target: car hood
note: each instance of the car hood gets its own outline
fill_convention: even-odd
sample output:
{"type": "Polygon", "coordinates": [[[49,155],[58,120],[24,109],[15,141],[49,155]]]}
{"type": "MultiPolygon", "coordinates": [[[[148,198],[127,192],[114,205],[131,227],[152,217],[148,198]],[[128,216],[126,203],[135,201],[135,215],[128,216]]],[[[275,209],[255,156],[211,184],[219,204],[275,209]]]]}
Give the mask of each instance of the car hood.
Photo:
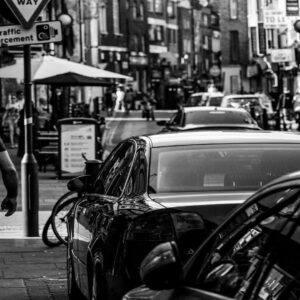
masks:
{"type": "Polygon", "coordinates": [[[197,212],[200,214],[206,219],[214,223],[219,224],[224,220],[226,215],[230,212],[238,205],[242,203],[256,191],[242,191],[240,192],[220,192],[198,193],[172,193],[150,194],[151,199],[165,208],[169,208],[176,209],[184,211],[192,211],[197,212]]]}
{"type": "Polygon", "coordinates": [[[232,130],[241,129],[260,130],[262,129],[258,126],[254,124],[212,124],[198,125],[194,124],[190,124],[183,127],[177,127],[177,130],[180,131],[199,130],[203,129],[206,130],[216,129],[221,130],[219,129],[227,130],[234,129],[232,130]]]}

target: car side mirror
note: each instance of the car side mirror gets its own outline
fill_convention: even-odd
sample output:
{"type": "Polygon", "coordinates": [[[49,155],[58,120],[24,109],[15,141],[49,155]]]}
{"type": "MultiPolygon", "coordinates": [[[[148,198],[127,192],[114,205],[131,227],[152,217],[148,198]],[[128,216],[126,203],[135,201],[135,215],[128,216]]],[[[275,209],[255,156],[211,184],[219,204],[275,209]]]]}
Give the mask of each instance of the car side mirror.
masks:
{"type": "Polygon", "coordinates": [[[182,281],[183,277],[183,268],[179,258],[179,251],[175,241],[163,243],[157,246],[146,256],[142,262],[140,270],[140,274],[141,278],[145,285],[151,289],[156,290],[168,289],[176,287],[182,281]]]}
{"type": "Polygon", "coordinates": [[[157,121],[156,124],[159,126],[165,126],[169,123],[165,120],[159,120],[161,121],[157,121]]]}

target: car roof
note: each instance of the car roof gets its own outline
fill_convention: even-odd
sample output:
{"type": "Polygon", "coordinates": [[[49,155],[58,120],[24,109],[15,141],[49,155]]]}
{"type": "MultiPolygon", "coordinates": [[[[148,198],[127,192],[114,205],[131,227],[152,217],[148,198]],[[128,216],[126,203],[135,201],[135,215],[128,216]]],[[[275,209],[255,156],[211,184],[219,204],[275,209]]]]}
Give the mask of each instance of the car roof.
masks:
{"type": "Polygon", "coordinates": [[[210,112],[211,111],[217,111],[228,112],[245,113],[249,114],[248,113],[245,109],[241,108],[231,108],[227,107],[209,106],[192,106],[190,107],[183,107],[184,112],[204,111],[210,112]]]}
{"type": "Polygon", "coordinates": [[[206,131],[201,131],[175,132],[160,134],[156,134],[141,136],[140,138],[150,141],[152,147],[179,146],[189,145],[232,144],[300,144],[300,135],[296,133],[290,132],[267,131],[263,130],[259,131],[255,130],[244,131],[224,130],[206,131]]]}
{"type": "Polygon", "coordinates": [[[225,98],[260,98],[263,96],[256,94],[231,94],[233,95],[227,95],[223,97],[225,98]]]}

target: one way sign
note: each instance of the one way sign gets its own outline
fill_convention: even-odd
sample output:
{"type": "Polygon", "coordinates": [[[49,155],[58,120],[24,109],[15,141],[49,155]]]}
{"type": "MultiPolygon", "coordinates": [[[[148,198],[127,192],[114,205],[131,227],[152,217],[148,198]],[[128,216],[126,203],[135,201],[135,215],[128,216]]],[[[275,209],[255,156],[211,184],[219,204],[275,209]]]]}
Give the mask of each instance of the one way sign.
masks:
{"type": "Polygon", "coordinates": [[[50,0],[4,0],[24,28],[28,29],[32,27],[34,22],[49,1],[50,0]]]}

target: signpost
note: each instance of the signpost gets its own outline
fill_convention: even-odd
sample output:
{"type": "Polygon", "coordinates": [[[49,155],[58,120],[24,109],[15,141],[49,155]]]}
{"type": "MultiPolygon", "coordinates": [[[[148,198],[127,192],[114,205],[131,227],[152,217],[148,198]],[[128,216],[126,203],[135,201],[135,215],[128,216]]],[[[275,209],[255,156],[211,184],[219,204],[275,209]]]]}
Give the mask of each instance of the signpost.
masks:
{"type": "Polygon", "coordinates": [[[39,223],[38,219],[39,205],[38,170],[38,165],[33,153],[33,133],[32,129],[33,125],[32,108],[32,90],[31,67],[31,44],[57,41],[61,41],[61,25],[55,22],[50,22],[34,23],[37,17],[50,0],[4,0],[19,21],[21,25],[3,26],[0,27],[0,46],[5,45],[23,45],[24,53],[24,91],[25,97],[24,112],[25,152],[22,161],[21,171],[22,209],[24,217],[24,235],[30,237],[39,236],[39,223]]]}

